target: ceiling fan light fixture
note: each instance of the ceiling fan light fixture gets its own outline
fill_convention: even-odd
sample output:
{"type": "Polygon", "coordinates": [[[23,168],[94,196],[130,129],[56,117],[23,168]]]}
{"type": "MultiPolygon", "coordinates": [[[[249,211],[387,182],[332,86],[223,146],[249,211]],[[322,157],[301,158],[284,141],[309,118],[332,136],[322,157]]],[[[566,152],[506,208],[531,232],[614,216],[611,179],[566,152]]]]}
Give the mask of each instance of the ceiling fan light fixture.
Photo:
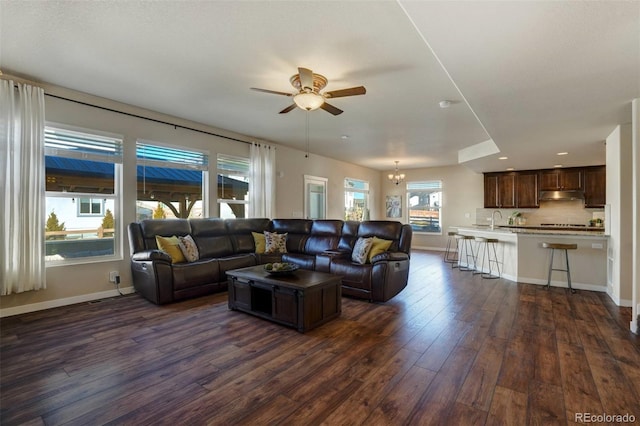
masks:
{"type": "Polygon", "coordinates": [[[293,100],[296,105],[300,108],[309,111],[315,110],[321,107],[325,101],[323,96],[314,92],[302,92],[304,93],[299,93],[293,96],[293,100]]]}

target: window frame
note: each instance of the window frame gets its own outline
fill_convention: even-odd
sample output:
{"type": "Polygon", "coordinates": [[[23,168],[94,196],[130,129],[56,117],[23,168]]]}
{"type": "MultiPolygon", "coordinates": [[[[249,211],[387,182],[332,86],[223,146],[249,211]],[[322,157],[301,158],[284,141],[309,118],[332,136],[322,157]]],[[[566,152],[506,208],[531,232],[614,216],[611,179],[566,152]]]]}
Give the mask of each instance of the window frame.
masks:
{"type": "MultiPolygon", "coordinates": [[[[122,180],[124,139],[123,135],[92,129],[85,128],[61,123],[45,121],[45,139],[47,131],[51,129],[69,133],[83,134],[99,138],[114,139],[118,151],[110,158],[114,161],[106,161],[110,156],[95,155],[78,152],[65,152],[65,148],[48,146],[46,142],[43,155],[47,156],[112,163],[114,166],[113,193],[90,193],[82,192],[44,191],[45,207],[47,198],[70,198],[74,199],[86,198],[101,199],[102,211],[101,215],[78,215],[78,217],[104,217],[106,210],[106,204],[104,200],[113,200],[114,233],[113,238],[114,254],[92,256],[76,257],[52,260],[45,260],[45,268],[51,268],[83,264],[89,264],[109,262],[123,260],[123,254],[124,229],[122,217],[123,206],[122,193],[122,180]]],[[[43,227],[45,227],[48,215],[45,211],[43,227]]],[[[79,212],[79,200],[76,212],[79,212]]],[[[47,175],[45,169],[45,180],[47,175]]]]}
{"type": "MultiPolygon", "coordinates": [[[[209,217],[209,185],[210,155],[209,151],[151,140],[138,138],[136,142],[136,211],[138,206],[138,166],[142,166],[146,171],[146,167],[153,167],[180,170],[198,171],[202,173],[200,186],[201,190],[200,196],[201,200],[202,217],[209,217]],[[175,151],[175,156],[176,160],[172,161],[166,157],[161,159],[153,158],[153,151],[148,158],[143,151],[141,158],[139,150],[148,148],[152,150],[158,149],[160,150],[175,151]],[[186,153],[190,155],[183,155],[186,153]]],[[[146,186],[146,176],[143,175],[143,186],[146,186]]],[[[156,200],[159,202],[168,207],[166,203],[161,200],[156,200]]],[[[189,198],[184,202],[188,204],[189,198]]]]}
{"type": "Polygon", "coordinates": [[[406,198],[407,218],[407,222],[412,228],[414,233],[426,235],[443,235],[443,229],[442,225],[443,219],[443,211],[444,187],[442,179],[431,179],[427,180],[413,181],[406,183],[406,198]],[[440,192],[440,205],[436,206],[431,206],[432,209],[437,209],[438,213],[438,223],[439,231],[432,231],[417,229],[414,226],[411,219],[411,193],[425,193],[430,194],[434,192],[440,192]],[[411,188],[412,185],[421,185],[428,186],[437,182],[439,186],[429,189],[411,188]],[[434,191],[431,189],[439,189],[439,191],[434,191]]]}
{"type": "Polygon", "coordinates": [[[245,213],[245,218],[249,218],[249,206],[250,202],[249,198],[249,189],[251,184],[250,179],[250,167],[251,161],[249,157],[244,157],[236,155],[231,155],[222,153],[218,153],[216,159],[216,197],[218,209],[218,217],[222,217],[221,212],[222,204],[234,205],[244,205],[245,213]],[[248,186],[247,196],[247,200],[242,200],[222,198],[219,197],[217,185],[219,176],[221,176],[233,179],[233,176],[240,176],[245,178],[248,186]],[[220,168],[220,160],[227,160],[245,162],[247,166],[246,171],[220,168]],[[223,173],[220,171],[225,171],[228,173],[223,173]]]}
{"type": "Polygon", "coordinates": [[[344,216],[345,220],[354,220],[362,222],[363,221],[370,220],[371,209],[370,202],[370,185],[369,181],[364,180],[355,178],[345,177],[344,182],[344,216]],[[359,220],[355,219],[348,219],[347,216],[347,194],[350,193],[365,194],[366,211],[363,212],[362,219],[359,220]],[[349,181],[363,183],[365,187],[364,189],[349,187],[348,184],[349,181]]]}

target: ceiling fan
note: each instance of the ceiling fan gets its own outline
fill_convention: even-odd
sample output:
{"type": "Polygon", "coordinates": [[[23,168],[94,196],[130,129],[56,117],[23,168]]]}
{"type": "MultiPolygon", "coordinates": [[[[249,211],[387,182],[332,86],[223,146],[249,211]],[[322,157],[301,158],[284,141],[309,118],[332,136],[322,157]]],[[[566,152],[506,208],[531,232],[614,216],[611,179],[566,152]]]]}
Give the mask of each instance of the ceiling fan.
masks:
{"type": "Polygon", "coordinates": [[[321,93],[319,92],[327,85],[328,81],[323,75],[313,73],[310,69],[299,67],[297,73],[290,78],[290,82],[297,91],[296,93],[290,93],[257,88],[250,88],[254,90],[267,93],[293,97],[294,103],[281,111],[280,114],[288,113],[293,110],[296,106],[307,111],[315,110],[320,108],[334,115],[340,115],[343,111],[336,107],[326,102],[327,99],[359,95],[364,95],[366,91],[365,87],[361,86],[321,93]]]}

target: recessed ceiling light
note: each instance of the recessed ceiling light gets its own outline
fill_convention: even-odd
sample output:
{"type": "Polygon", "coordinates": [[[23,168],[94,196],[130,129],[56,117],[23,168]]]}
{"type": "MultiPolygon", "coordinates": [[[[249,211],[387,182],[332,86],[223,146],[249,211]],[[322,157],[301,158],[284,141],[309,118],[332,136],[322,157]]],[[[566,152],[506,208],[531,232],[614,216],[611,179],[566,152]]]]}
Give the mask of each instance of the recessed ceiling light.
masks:
{"type": "Polygon", "coordinates": [[[348,140],[349,138],[349,136],[347,135],[342,135],[341,138],[343,140],[348,140]]]}
{"type": "Polygon", "coordinates": [[[515,169],[512,167],[510,167],[505,170],[509,171],[513,171],[515,169]]]}
{"type": "Polygon", "coordinates": [[[558,152],[557,155],[560,156],[566,155],[569,153],[567,152],[558,152]]]}
{"type": "Polygon", "coordinates": [[[439,102],[440,109],[441,108],[447,108],[451,106],[452,102],[448,100],[443,100],[439,102]]]}
{"type": "Polygon", "coordinates": [[[505,156],[501,156],[503,157],[499,157],[498,159],[501,160],[506,160],[509,158],[505,156]]]}
{"type": "Polygon", "coordinates": [[[554,168],[560,168],[564,166],[560,164],[556,164],[555,163],[554,168]]]}

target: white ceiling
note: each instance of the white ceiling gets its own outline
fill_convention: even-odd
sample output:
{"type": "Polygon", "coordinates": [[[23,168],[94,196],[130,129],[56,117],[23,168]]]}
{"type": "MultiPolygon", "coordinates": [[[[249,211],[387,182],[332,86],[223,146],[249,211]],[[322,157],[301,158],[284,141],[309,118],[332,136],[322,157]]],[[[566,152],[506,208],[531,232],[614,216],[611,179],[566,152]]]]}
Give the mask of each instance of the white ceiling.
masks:
{"type": "Polygon", "coordinates": [[[277,113],[291,103],[291,98],[251,91],[250,86],[293,93],[289,80],[300,65],[329,78],[325,91],[365,85],[367,95],[330,100],[345,113],[335,117],[321,110],[309,113],[310,152],[381,170],[391,170],[398,159],[401,169],[458,164],[458,151],[492,139],[500,152],[464,163],[476,171],[545,168],[558,164],[577,166],[605,163],[604,140],[618,124],[631,122],[631,99],[640,97],[640,2],[636,1],[495,1],[294,1],[80,2],[58,1],[36,2],[0,0],[0,69],[7,74],[57,85],[305,150],[305,112],[298,108],[287,114],[277,113]],[[445,99],[455,103],[443,110],[437,104],[445,99]],[[569,156],[557,157],[558,151],[569,151],[569,156]]]}

